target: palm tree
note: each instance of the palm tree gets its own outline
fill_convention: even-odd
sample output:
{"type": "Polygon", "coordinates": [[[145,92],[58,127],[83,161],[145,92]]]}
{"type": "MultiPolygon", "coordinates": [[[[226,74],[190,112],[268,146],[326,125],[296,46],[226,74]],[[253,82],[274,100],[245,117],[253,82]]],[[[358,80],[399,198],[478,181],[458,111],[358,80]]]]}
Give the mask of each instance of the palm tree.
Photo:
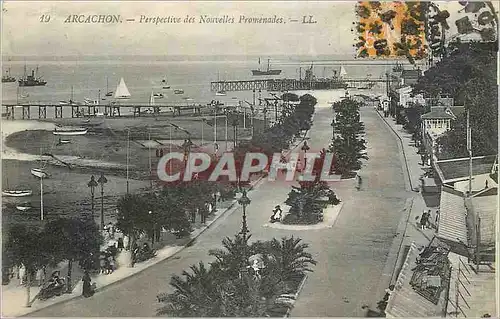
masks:
{"type": "Polygon", "coordinates": [[[191,272],[183,271],[182,276],[173,275],[170,285],[174,288],[174,292],[170,294],[163,294],[158,296],[158,301],[166,304],[162,307],[157,311],[158,316],[166,314],[177,317],[205,317],[220,316],[220,295],[218,287],[218,280],[215,280],[212,270],[206,267],[202,261],[197,265],[192,265],[190,268],[191,272]]]}
{"type": "Polygon", "coordinates": [[[307,272],[313,271],[309,266],[317,264],[310,253],[306,251],[309,245],[305,243],[301,243],[302,239],[293,236],[291,237],[283,237],[280,241],[274,238],[270,243],[270,249],[271,253],[274,257],[280,273],[282,277],[282,281],[296,285],[300,282],[307,272]]]}

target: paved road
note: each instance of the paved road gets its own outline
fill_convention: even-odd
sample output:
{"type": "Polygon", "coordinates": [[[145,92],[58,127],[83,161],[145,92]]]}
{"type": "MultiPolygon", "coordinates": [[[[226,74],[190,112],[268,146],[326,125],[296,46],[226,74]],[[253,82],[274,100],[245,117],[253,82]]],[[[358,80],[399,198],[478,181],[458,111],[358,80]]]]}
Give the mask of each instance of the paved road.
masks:
{"type": "MultiPolygon", "coordinates": [[[[248,194],[253,201],[247,209],[249,226],[254,240],[293,235],[302,237],[309,244],[318,264],[307,281],[293,315],[298,316],[363,316],[365,311],[360,308],[365,304],[374,307],[380,297],[375,294],[399,219],[398,213],[408,195],[404,190],[404,180],[395,139],[388,129],[380,120],[373,109],[363,109],[362,118],[366,126],[370,160],[361,172],[365,189],[358,192],[354,188],[354,181],[346,181],[332,185],[344,202],[344,206],[333,228],[313,231],[293,231],[262,227],[267,222],[273,207],[284,202],[290,189],[290,184],[285,182],[267,182],[248,194]]],[[[104,317],[121,316],[153,316],[160,305],[155,301],[158,293],[170,291],[169,283],[171,275],[178,274],[200,260],[209,261],[208,249],[219,248],[222,238],[233,235],[240,230],[242,209],[238,208],[231,214],[222,217],[191,246],[178,254],[178,258],[162,262],[127,280],[109,287],[89,299],[76,299],[41,310],[30,315],[41,317],[62,316],[75,317],[98,316],[104,317]]],[[[311,150],[325,147],[331,137],[331,109],[325,108],[317,110],[310,140],[311,150]]]]}

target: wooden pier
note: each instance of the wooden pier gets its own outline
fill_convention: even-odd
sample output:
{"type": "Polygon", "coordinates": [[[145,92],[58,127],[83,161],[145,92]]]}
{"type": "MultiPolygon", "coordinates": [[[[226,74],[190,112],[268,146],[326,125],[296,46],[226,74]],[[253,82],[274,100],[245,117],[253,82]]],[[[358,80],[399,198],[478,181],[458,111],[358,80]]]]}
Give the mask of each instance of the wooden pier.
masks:
{"type": "MultiPolygon", "coordinates": [[[[174,117],[176,114],[180,116],[182,111],[188,110],[193,112],[193,114],[201,114],[203,109],[208,108],[212,109],[216,106],[222,106],[217,102],[213,101],[209,103],[205,102],[177,103],[171,103],[163,105],[133,104],[118,104],[96,105],[65,105],[44,103],[14,104],[3,103],[2,105],[6,108],[5,119],[16,119],[16,110],[20,109],[21,116],[22,120],[31,119],[31,108],[38,108],[38,119],[46,119],[48,115],[48,109],[53,109],[54,119],[63,118],[63,109],[71,108],[71,117],[76,118],[102,115],[98,111],[103,110],[102,114],[111,117],[120,117],[124,115],[122,111],[124,108],[132,110],[132,114],[126,116],[140,117],[146,114],[156,116],[160,114],[162,108],[168,108],[172,110],[174,117]]],[[[233,105],[225,105],[229,107],[233,105]]]]}
{"type": "Polygon", "coordinates": [[[386,79],[367,79],[346,79],[342,80],[334,79],[317,79],[313,80],[285,79],[270,79],[248,80],[224,81],[215,81],[211,82],[211,91],[252,91],[256,90],[279,91],[306,90],[312,90],[335,89],[353,87],[373,86],[376,83],[385,83],[386,79]]]}

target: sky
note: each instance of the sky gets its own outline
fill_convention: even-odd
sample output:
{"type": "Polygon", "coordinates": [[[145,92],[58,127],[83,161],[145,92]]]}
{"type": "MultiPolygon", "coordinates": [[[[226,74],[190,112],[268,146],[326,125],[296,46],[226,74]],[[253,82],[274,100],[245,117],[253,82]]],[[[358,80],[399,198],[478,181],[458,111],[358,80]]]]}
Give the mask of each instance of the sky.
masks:
{"type": "MultiPolygon", "coordinates": [[[[212,1],[196,2],[124,1],[120,2],[92,1],[8,1],[3,1],[2,20],[2,55],[9,56],[123,55],[311,55],[354,55],[355,34],[351,30],[355,16],[354,10],[356,2],[324,2],[315,1],[277,2],[265,1],[234,2],[212,1]],[[94,15],[120,15],[124,22],[115,24],[63,23],[71,15],[94,15]],[[187,15],[194,16],[196,23],[166,24],[153,24],[139,23],[141,15],[152,17],[158,16],[162,17],[175,16],[184,19],[187,15]],[[284,17],[285,24],[237,24],[240,15],[251,17],[284,17]],[[215,17],[235,17],[235,24],[199,24],[200,14],[215,17]],[[302,20],[304,16],[311,16],[318,23],[312,24],[292,23],[290,19],[302,20]],[[50,16],[50,22],[40,22],[41,15],[50,16]],[[126,19],[137,19],[127,23],[126,19]]],[[[461,7],[457,4],[444,4],[439,5],[445,7],[450,6],[451,17],[461,7]]]]}

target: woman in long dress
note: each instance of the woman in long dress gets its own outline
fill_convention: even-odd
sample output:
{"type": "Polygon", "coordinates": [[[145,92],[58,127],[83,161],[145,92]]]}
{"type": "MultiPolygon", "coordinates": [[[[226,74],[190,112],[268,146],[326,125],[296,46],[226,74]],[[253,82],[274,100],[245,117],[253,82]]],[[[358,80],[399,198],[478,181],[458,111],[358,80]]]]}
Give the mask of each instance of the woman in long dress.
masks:
{"type": "Polygon", "coordinates": [[[82,279],[83,283],[83,287],[82,294],[84,297],[90,297],[94,294],[94,290],[92,288],[90,275],[89,275],[88,271],[85,271],[85,273],[82,279]]]}
{"type": "Polygon", "coordinates": [[[24,265],[25,264],[21,264],[20,268],[19,269],[19,275],[20,285],[23,285],[24,283],[25,278],[26,274],[26,269],[24,265]]]}

